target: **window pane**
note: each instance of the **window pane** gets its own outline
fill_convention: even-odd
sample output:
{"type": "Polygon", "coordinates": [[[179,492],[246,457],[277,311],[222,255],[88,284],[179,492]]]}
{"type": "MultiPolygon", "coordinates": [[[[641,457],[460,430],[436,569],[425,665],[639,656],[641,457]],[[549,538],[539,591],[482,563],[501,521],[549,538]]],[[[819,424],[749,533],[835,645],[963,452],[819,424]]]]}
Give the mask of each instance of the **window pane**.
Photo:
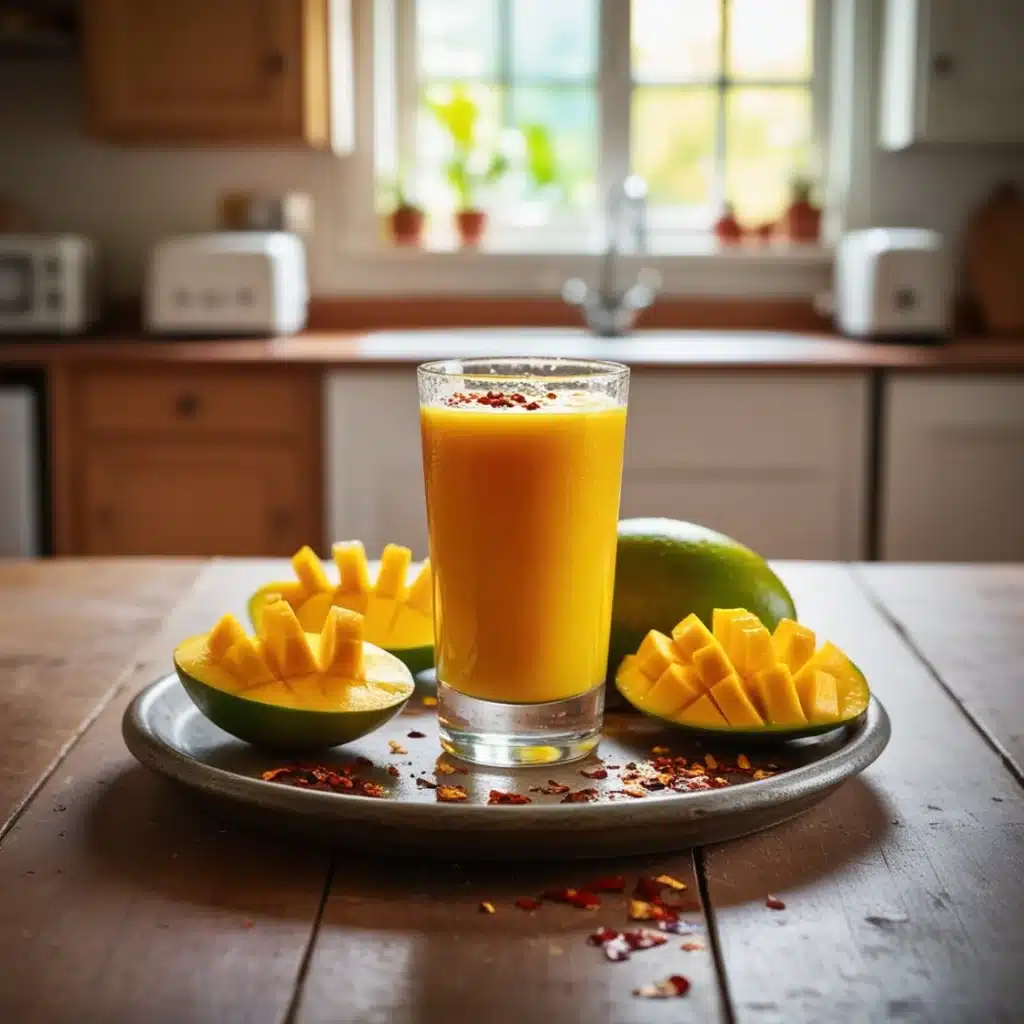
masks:
{"type": "Polygon", "coordinates": [[[597,51],[597,0],[512,0],[510,9],[511,27],[511,72],[513,77],[578,81],[596,77],[597,51]]]}
{"type": "Polygon", "coordinates": [[[713,89],[700,87],[687,88],[641,87],[634,91],[632,114],[632,163],[634,171],[647,180],[653,205],[705,205],[713,200],[716,95],[713,89]]]}
{"type": "Polygon", "coordinates": [[[498,46],[498,0],[416,0],[418,48],[420,75],[426,78],[452,79],[490,77],[496,74],[498,46]]]}
{"type": "Polygon", "coordinates": [[[809,165],[811,120],[811,102],[809,88],[737,88],[729,92],[726,101],[726,197],[734,203],[738,218],[744,222],[755,223],[776,218],[787,205],[789,197],[789,179],[795,174],[806,173],[809,165]]]}
{"type": "Polygon", "coordinates": [[[812,66],[812,40],[813,0],[731,0],[727,69],[730,76],[767,79],[776,78],[801,79],[810,77],[812,66]]]}
{"type": "Polygon", "coordinates": [[[631,23],[631,41],[633,77],[635,81],[668,82],[712,78],[718,75],[720,67],[721,21],[721,0],[632,0],[631,23]]]}
{"type": "MultiPolygon", "coordinates": [[[[538,191],[556,197],[560,196],[574,206],[587,206],[592,204],[596,195],[597,133],[596,97],[592,89],[581,87],[517,87],[512,90],[513,123],[522,130],[533,124],[543,129],[541,147],[549,141],[554,153],[553,169],[555,179],[552,185],[538,189],[533,175],[526,174],[521,193],[527,196],[538,191]]],[[[546,163],[541,152],[538,170],[544,172],[546,163]]]]}

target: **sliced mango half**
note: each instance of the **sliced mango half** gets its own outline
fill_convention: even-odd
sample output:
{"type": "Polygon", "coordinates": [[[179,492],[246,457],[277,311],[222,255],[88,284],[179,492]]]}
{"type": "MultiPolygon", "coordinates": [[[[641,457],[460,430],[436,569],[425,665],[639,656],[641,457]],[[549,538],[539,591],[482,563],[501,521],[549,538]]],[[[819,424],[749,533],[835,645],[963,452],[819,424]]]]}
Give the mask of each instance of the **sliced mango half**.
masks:
{"type": "Polygon", "coordinates": [[[400,711],[415,688],[411,672],[397,657],[364,641],[364,616],[342,607],[331,607],[319,632],[305,631],[294,609],[284,599],[273,599],[264,606],[257,637],[251,637],[231,615],[224,615],[208,633],[187,639],[174,650],[174,666],[183,685],[198,709],[217,726],[245,741],[265,749],[295,751],[334,746],[352,741],[379,727],[400,711]]]}
{"type": "Polygon", "coordinates": [[[383,550],[375,580],[371,581],[370,567],[362,541],[346,541],[333,544],[332,553],[338,572],[338,583],[333,582],[319,557],[308,545],[296,552],[291,561],[296,580],[270,582],[259,588],[248,601],[248,616],[254,628],[259,629],[264,610],[272,599],[281,598],[291,607],[305,632],[319,633],[331,609],[337,607],[364,615],[366,640],[400,658],[414,674],[434,665],[433,608],[433,582],[429,559],[418,565],[413,563],[411,549],[390,543],[383,550]]]}
{"type": "Polygon", "coordinates": [[[677,624],[670,637],[656,631],[649,632],[635,655],[624,657],[616,675],[616,686],[633,707],[676,726],[701,732],[788,739],[825,732],[858,720],[866,711],[870,697],[868,684],[858,669],[838,647],[828,641],[818,648],[814,631],[790,619],[781,619],[773,634],[752,613],[740,608],[714,610],[711,631],[693,614],[677,624]]]}

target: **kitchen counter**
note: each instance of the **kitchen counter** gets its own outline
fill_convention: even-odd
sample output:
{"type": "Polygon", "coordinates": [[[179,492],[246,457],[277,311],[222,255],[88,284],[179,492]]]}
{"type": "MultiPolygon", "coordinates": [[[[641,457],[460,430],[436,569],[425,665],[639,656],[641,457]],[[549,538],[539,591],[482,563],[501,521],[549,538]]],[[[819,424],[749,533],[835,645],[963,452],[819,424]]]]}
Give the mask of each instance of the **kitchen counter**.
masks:
{"type": "MultiPolygon", "coordinates": [[[[221,807],[202,804],[137,765],[120,739],[121,717],[136,691],[169,670],[172,647],[184,636],[205,630],[223,610],[243,614],[245,595],[260,581],[280,575],[283,563],[266,561],[100,560],[0,563],[0,933],[0,1020],[56,1024],[84,1021],[415,1021],[562,1022],[849,1020],[1010,1021],[1023,999],[1024,770],[1018,725],[1024,566],[858,566],[785,562],[775,564],[801,610],[801,619],[851,652],[891,714],[893,742],[878,761],[805,814],[769,831],[697,851],[592,864],[459,865],[383,858],[238,826],[221,807]],[[624,898],[607,894],[598,914],[550,904],[525,914],[512,901],[579,878],[665,873],[688,884],[698,948],[684,952],[677,937],[624,963],[609,963],[586,939],[597,926],[625,927],[624,898]],[[693,983],[687,998],[661,1003],[635,998],[631,989],[679,973],[693,983]],[[784,901],[782,911],[765,907],[769,893],[784,901]],[[496,915],[480,914],[479,900],[492,901],[496,915]]],[[[660,740],[692,756],[693,744],[675,733],[660,740]]]]}
{"type": "Polygon", "coordinates": [[[622,339],[599,339],[577,329],[461,328],[448,330],[348,331],[308,331],[291,338],[258,339],[154,340],[142,334],[81,340],[0,342],[0,367],[32,365],[48,367],[79,363],[245,365],[281,364],[331,367],[413,365],[434,358],[558,353],[568,357],[611,359],[639,367],[698,369],[815,370],[883,370],[925,372],[979,372],[1024,371],[1024,340],[959,339],[939,346],[868,343],[825,334],[802,334],[793,332],[641,330],[622,339]]]}

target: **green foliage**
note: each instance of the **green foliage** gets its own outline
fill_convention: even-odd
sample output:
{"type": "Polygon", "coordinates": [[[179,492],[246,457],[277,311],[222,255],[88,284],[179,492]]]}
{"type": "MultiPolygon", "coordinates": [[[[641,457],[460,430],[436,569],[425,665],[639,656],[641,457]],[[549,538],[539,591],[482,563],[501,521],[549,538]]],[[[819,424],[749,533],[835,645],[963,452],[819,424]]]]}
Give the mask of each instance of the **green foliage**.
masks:
{"type": "Polygon", "coordinates": [[[525,153],[526,169],[534,185],[538,190],[560,184],[560,176],[557,157],[550,133],[546,126],[536,123],[522,125],[521,130],[525,144],[525,153]]]}

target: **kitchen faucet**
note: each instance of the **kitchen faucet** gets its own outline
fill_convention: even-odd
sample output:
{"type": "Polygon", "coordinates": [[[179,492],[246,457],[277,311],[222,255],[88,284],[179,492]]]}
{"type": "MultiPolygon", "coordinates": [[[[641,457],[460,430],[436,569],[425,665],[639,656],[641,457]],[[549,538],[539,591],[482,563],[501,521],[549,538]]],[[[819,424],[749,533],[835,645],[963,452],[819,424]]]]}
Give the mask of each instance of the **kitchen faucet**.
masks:
{"type": "Polygon", "coordinates": [[[647,269],[641,270],[635,282],[622,293],[617,288],[617,264],[624,227],[630,227],[635,251],[641,253],[647,250],[647,185],[638,175],[630,175],[610,191],[606,211],[607,246],[603,256],[598,287],[593,290],[580,278],[569,279],[562,288],[562,295],[565,301],[582,309],[586,325],[596,334],[607,337],[620,336],[630,331],[637,312],[653,303],[659,282],[657,271],[647,269]]]}

